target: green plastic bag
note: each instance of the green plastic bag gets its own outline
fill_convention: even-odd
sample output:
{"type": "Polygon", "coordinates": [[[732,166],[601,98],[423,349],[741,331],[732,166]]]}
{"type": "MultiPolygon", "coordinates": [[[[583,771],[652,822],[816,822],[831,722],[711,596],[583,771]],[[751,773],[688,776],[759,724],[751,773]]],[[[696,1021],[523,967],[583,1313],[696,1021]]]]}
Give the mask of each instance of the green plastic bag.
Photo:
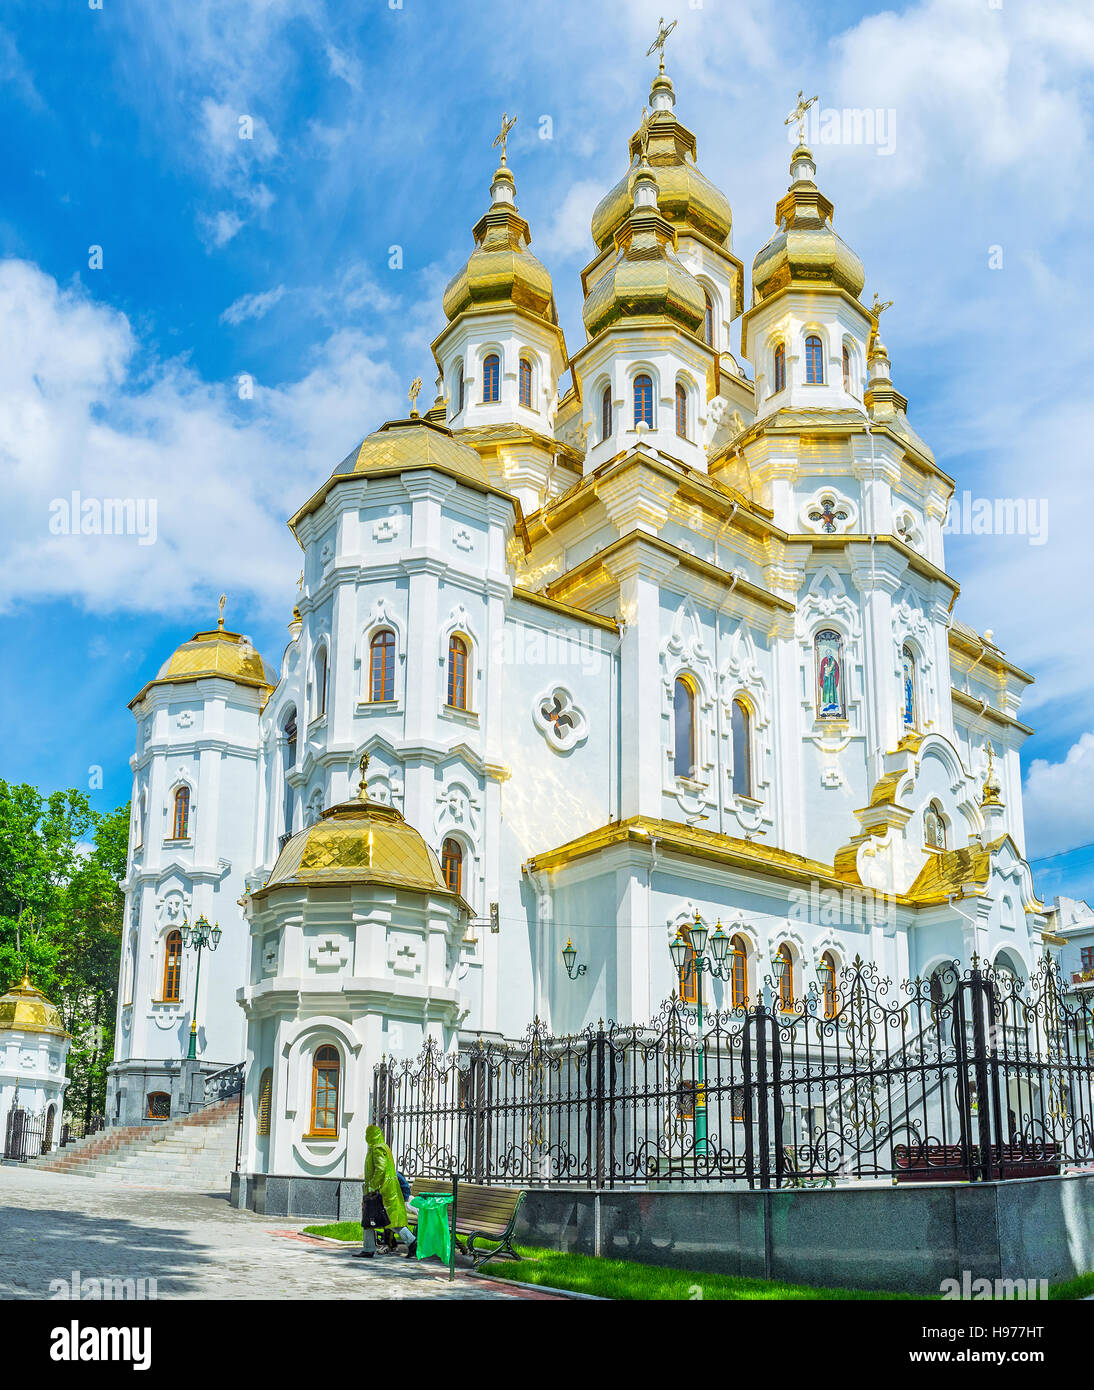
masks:
{"type": "Polygon", "coordinates": [[[452,1195],[448,1193],[422,1193],[411,1200],[419,1212],[417,1226],[417,1259],[421,1260],[436,1254],[446,1265],[451,1259],[451,1237],[448,1209],[452,1202],[452,1195]]]}

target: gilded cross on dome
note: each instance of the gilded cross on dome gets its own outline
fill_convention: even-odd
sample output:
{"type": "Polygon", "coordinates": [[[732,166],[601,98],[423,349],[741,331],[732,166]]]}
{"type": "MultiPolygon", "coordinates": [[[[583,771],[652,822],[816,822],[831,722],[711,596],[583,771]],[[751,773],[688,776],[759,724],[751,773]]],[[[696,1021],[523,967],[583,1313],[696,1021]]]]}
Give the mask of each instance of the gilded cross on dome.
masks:
{"type": "Polygon", "coordinates": [[[409,390],[409,396],[412,415],[417,415],[416,401],[422,388],[422,381],[420,377],[416,377],[411,384],[409,390]]]}
{"type": "Polygon", "coordinates": [[[806,112],[818,99],[817,94],[803,101],[803,92],[800,88],[795,109],[785,118],[784,125],[790,125],[796,122],[798,129],[798,144],[804,144],[805,134],[804,129],[806,112]]]}
{"type": "Polygon", "coordinates": [[[868,344],[868,354],[879,335],[879,322],[881,314],[893,305],[893,300],[881,302],[875,290],[872,304],[868,310],[872,319],[872,324],[868,344]]]}
{"type": "Polygon", "coordinates": [[[226,594],[222,594],[219,599],[218,610],[218,630],[224,630],[224,612],[227,600],[226,594]]]}
{"type": "Polygon", "coordinates": [[[674,20],[666,27],[663,17],[658,19],[658,34],[647,51],[647,56],[652,56],[656,50],[659,57],[659,72],[664,73],[664,47],[669,36],[676,26],[678,21],[674,20]]]}
{"type": "Polygon", "coordinates": [[[361,778],[359,787],[358,796],[359,800],[364,801],[368,801],[367,782],[367,771],[370,759],[367,751],[362,753],[359,763],[360,774],[361,778]]]}
{"type": "Polygon", "coordinates": [[[492,143],[492,147],[500,147],[501,151],[500,163],[504,166],[507,162],[507,141],[509,133],[516,123],[518,117],[507,118],[507,113],[503,112],[501,127],[499,132],[492,143]]]}
{"type": "Polygon", "coordinates": [[[644,107],[642,113],[638,136],[640,145],[642,161],[644,165],[648,164],[648,151],[650,128],[650,116],[648,108],[644,107]]]}

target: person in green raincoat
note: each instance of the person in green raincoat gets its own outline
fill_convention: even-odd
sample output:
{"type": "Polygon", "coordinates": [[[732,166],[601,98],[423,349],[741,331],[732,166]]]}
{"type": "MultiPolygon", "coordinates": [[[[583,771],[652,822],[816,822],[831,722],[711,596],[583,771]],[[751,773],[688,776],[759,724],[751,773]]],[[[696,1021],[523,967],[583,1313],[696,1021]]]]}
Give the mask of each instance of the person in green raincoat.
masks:
{"type": "MultiPolygon", "coordinates": [[[[402,1189],[398,1179],[395,1162],[381,1129],[374,1124],[366,1128],[367,1149],[363,1175],[365,1196],[378,1191],[381,1195],[390,1223],[388,1228],[407,1243],[407,1257],[411,1258],[415,1255],[416,1239],[406,1224],[406,1209],[402,1189]]],[[[363,1228],[363,1247],[358,1257],[373,1257],[378,1236],[371,1228],[363,1228]]]]}

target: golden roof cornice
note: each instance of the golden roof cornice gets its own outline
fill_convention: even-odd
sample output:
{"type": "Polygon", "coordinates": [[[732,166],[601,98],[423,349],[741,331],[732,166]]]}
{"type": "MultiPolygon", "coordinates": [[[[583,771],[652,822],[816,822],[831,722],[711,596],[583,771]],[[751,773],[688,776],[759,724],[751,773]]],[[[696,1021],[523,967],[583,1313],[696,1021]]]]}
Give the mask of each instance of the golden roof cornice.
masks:
{"type": "Polygon", "coordinates": [[[572,487],[527,518],[529,537],[534,542],[553,535],[561,526],[597,501],[597,486],[637,468],[644,468],[660,478],[670,480],[683,495],[705,504],[714,512],[732,516],[742,529],[762,538],[786,539],[786,533],[774,524],[770,510],[752,501],[734,487],[691,469],[681,462],[668,463],[645,451],[624,450],[607,460],[572,487]]]}
{"type": "Polygon", "coordinates": [[[789,533],[786,538],[788,545],[808,545],[817,550],[841,550],[852,544],[866,544],[885,545],[891,547],[907,560],[909,567],[923,578],[942,584],[956,595],[960,593],[960,585],[954,578],[913,549],[895,535],[880,533],[873,535],[848,532],[829,534],[823,533],[789,533]]]}
{"type": "Polygon", "coordinates": [[[637,545],[644,545],[675,562],[679,566],[698,574],[723,588],[774,612],[795,613],[795,605],[746,579],[692,555],[658,536],[642,531],[632,531],[614,541],[548,585],[547,593],[552,597],[572,586],[583,586],[593,574],[606,570],[611,561],[637,545]]]}
{"type": "Polygon", "coordinates": [[[523,600],[617,634],[621,630],[616,619],[564,601],[518,586],[514,586],[513,593],[514,599],[523,600]]]}
{"type": "Polygon", "coordinates": [[[524,425],[509,422],[456,430],[454,437],[474,448],[481,453],[506,444],[531,443],[546,450],[579,468],[583,461],[583,455],[571,446],[554,436],[543,433],[524,425]]]}
{"type": "Polygon", "coordinates": [[[510,312],[523,314],[534,320],[539,328],[556,339],[563,362],[568,361],[568,352],[562,327],[558,322],[550,322],[515,304],[502,305],[492,304],[465,308],[440,331],[431,344],[431,352],[439,369],[443,370],[444,365],[441,359],[441,353],[446,342],[459,327],[469,320],[485,317],[497,317],[499,313],[510,312]]]}
{"type": "Polygon", "coordinates": [[[954,702],[984,718],[1008,728],[1014,729],[1026,736],[1032,735],[1035,731],[1032,727],[1003,712],[981,700],[955,687],[951,687],[951,698],[954,702]]]}
{"type": "Polygon", "coordinates": [[[1034,684],[1035,677],[1007,660],[1001,650],[986,642],[972,629],[961,623],[954,621],[949,630],[949,645],[952,650],[957,650],[976,658],[974,664],[1011,675],[1026,684],[1034,684]]]}

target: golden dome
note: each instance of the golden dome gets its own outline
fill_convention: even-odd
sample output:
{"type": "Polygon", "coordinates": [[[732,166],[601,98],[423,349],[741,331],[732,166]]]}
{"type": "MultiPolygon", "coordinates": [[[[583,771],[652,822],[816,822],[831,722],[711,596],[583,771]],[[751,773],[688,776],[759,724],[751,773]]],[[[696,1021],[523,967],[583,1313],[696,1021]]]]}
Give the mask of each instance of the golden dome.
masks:
{"type": "Polygon", "coordinates": [[[659,212],[658,185],[649,166],[641,166],[635,177],[635,207],[615,238],[618,249],[614,260],[590,289],[583,308],[583,319],[590,338],[622,318],[651,317],[666,319],[697,335],[705,315],[705,297],[701,286],[674,254],[674,229],[659,212]]]}
{"type": "Polygon", "coordinates": [[[483,486],[489,486],[489,476],[481,458],[473,448],[456,440],[448,427],[441,422],[415,415],[407,419],[388,421],[361,443],[334,471],[332,478],[347,475],[434,468],[483,486]]]}
{"type": "Polygon", "coordinates": [[[798,146],[791,159],[791,186],[776,207],[777,230],[753,261],[752,276],[755,293],[761,300],[790,284],[807,288],[820,287],[841,289],[857,298],[864,285],[864,270],[861,260],[831,228],[833,205],[819,190],[813,180],[816,171],[811,152],[804,146],[798,146]]]}
{"type": "Polygon", "coordinates": [[[284,846],[260,895],[280,886],[326,886],[346,884],[374,884],[458,897],[462,907],[470,914],[470,907],[446,885],[436,854],[394,806],[360,797],[325,809],[318,822],[296,833],[284,846]]]}
{"type": "Polygon", "coordinates": [[[492,206],[473,228],[475,248],[466,264],[450,281],[443,295],[443,310],[449,322],[465,311],[517,307],[551,324],[558,324],[550,273],[529,251],[530,233],[527,222],[518,215],[514,200],[515,184],[510,170],[503,164],[495,173],[491,188],[492,206]]]}
{"type": "MultiPolygon", "coordinates": [[[[653,111],[648,124],[648,160],[658,179],[660,212],[681,232],[689,228],[721,246],[727,245],[732,229],[732,209],[726,196],[701,173],[696,163],[696,141],[694,135],[678,121],[671,108],[674,100],[671,81],[662,74],[654,81],[650,101],[653,111]]],[[[643,132],[638,131],[631,138],[629,147],[632,163],[626,174],[599,202],[593,214],[591,227],[593,239],[600,251],[606,250],[631,211],[634,178],[638,171],[643,132]]]]}
{"type": "Polygon", "coordinates": [[[244,686],[271,690],[277,684],[277,677],[266,664],[248,636],[225,630],[222,617],[216,629],[197,632],[189,641],[185,642],[163,663],[154,679],[146,684],[129,705],[134,705],[155,685],[191,682],[208,677],[219,677],[244,686]]]}
{"type": "Polygon", "coordinates": [[[27,1032],[48,1034],[67,1038],[71,1037],[63,1027],[60,1012],[42,993],[30,984],[28,977],[25,973],[22,982],[0,997],[0,1030],[21,1030],[27,1032]]]}

